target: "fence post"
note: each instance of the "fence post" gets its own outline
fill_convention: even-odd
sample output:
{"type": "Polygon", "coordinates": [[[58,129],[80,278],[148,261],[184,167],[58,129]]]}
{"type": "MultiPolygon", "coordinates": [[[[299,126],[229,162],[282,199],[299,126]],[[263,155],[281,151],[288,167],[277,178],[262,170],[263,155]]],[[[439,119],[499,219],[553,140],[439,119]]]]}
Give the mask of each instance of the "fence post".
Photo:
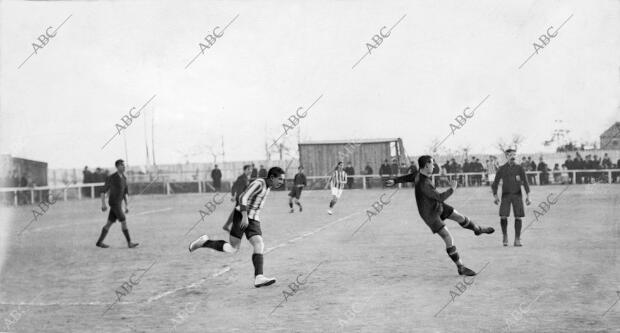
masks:
{"type": "Polygon", "coordinates": [[[537,171],[536,174],[536,179],[537,185],[542,185],[540,181],[541,177],[540,179],[540,172],[537,171]]]}
{"type": "Polygon", "coordinates": [[[94,199],[95,197],[94,189],[94,185],[91,185],[90,189],[91,191],[90,190],[91,194],[91,199],[94,199]]]}
{"type": "Polygon", "coordinates": [[[18,192],[16,189],[14,192],[14,205],[17,206],[18,206],[18,192]]]}
{"type": "Polygon", "coordinates": [[[63,190],[63,201],[67,201],[67,189],[66,186],[63,190]]]}
{"type": "Polygon", "coordinates": [[[30,190],[31,198],[31,204],[34,204],[35,203],[34,196],[34,189],[31,188],[30,190]]]}
{"type": "Polygon", "coordinates": [[[612,177],[611,179],[612,175],[611,170],[609,170],[607,171],[608,175],[608,183],[611,184],[612,182],[612,177]]]}
{"type": "Polygon", "coordinates": [[[363,189],[366,190],[366,177],[362,176],[362,181],[363,189]]]}
{"type": "Polygon", "coordinates": [[[81,200],[82,200],[82,192],[81,194],[82,190],[82,187],[78,187],[78,199],[81,200]]]}
{"type": "Polygon", "coordinates": [[[575,184],[576,182],[576,171],[572,171],[572,175],[573,175],[572,179],[571,184],[575,184]]]}

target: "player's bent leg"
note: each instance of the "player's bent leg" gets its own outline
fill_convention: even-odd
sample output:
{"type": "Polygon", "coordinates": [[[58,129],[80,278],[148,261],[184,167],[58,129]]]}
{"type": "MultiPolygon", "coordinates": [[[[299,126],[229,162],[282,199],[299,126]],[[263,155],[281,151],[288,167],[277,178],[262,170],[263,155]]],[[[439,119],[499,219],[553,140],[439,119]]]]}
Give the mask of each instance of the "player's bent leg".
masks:
{"type": "Polygon", "coordinates": [[[109,220],[105,223],[107,224],[102,228],[101,233],[97,242],[96,241],[96,246],[98,247],[105,248],[109,248],[109,246],[104,243],[103,242],[103,241],[107,235],[109,229],[114,222],[109,220]]]}
{"type": "Polygon", "coordinates": [[[303,210],[303,208],[299,200],[299,198],[296,198],[295,200],[295,204],[299,206],[299,211],[302,212],[303,210]]]}
{"type": "Polygon", "coordinates": [[[120,221],[122,227],[122,231],[126,239],[128,246],[128,248],[134,248],[138,246],[140,244],[138,243],[132,243],[131,240],[127,226],[126,221],[124,220],[122,221],[120,221]]]}
{"type": "Polygon", "coordinates": [[[481,227],[477,225],[470,219],[468,217],[461,214],[457,211],[453,210],[451,214],[447,218],[455,221],[459,223],[462,228],[473,230],[476,236],[483,234],[490,234],[494,232],[494,228],[490,227],[481,227]]]}
{"type": "Polygon", "coordinates": [[[203,247],[210,248],[217,251],[221,252],[230,253],[235,253],[239,248],[240,243],[241,239],[230,235],[230,243],[223,240],[210,240],[206,233],[197,239],[190,243],[189,247],[189,251],[192,252],[198,249],[203,247]]]}
{"type": "Polygon", "coordinates": [[[270,285],[276,282],[276,278],[268,278],[263,275],[263,257],[264,245],[263,241],[262,236],[258,235],[253,236],[248,239],[252,245],[254,249],[252,257],[252,261],[255,269],[255,280],[254,284],[256,288],[270,285]]]}
{"type": "Polygon", "coordinates": [[[437,232],[444,241],[446,245],[446,250],[449,256],[452,260],[457,266],[457,270],[460,275],[473,276],[477,274],[470,269],[464,266],[460,260],[460,257],[457,251],[456,246],[454,246],[454,242],[452,236],[446,226],[437,232]]]}
{"type": "Polygon", "coordinates": [[[293,204],[293,197],[291,196],[289,196],[289,205],[290,211],[288,212],[293,213],[294,213],[293,204]]]}
{"type": "Polygon", "coordinates": [[[329,206],[328,214],[332,215],[333,213],[332,209],[335,205],[337,203],[338,199],[336,195],[333,195],[331,200],[329,206]]]}

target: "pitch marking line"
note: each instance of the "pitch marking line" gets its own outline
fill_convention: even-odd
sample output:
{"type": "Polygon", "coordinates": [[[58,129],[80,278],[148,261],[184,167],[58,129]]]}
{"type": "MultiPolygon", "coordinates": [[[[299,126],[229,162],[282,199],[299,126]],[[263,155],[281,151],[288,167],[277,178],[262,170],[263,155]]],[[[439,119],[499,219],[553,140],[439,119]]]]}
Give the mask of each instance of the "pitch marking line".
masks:
{"type": "MultiPolygon", "coordinates": [[[[63,224],[46,227],[39,228],[35,229],[33,229],[29,232],[33,232],[50,230],[58,228],[74,226],[89,225],[91,225],[91,223],[71,223],[67,224],[63,224]]],[[[137,216],[146,215],[150,214],[155,213],[172,210],[172,206],[168,208],[160,209],[141,212],[141,213],[134,214],[131,216],[137,216]]],[[[102,221],[101,217],[96,219],[90,219],[87,221],[102,221]]]]}
{"type": "MultiPolygon", "coordinates": [[[[314,230],[303,235],[282,243],[273,247],[269,248],[265,250],[264,254],[267,254],[278,248],[286,247],[291,241],[296,240],[301,240],[319,232],[324,229],[357,215],[358,215],[364,212],[357,212],[341,218],[340,218],[314,230]]],[[[147,302],[151,302],[162,298],[169,295],[185,289],[189,289],[200,286],[202,284],[207,280],[207,278],[203,278],[196,282],[190,284],[186,286],[177,288],[172,290],[161,293],[148,299],[147,302]]],[[[212,275],[212,277],[220,276],[232,269],[229,266],[212,275]]]]}
{"type": "MultiPolygon", "coordinates": [[[[0,303],[0,305],[11,305],[46,306],[96,306],[109,305],[109,303],[103,302],[94,302],[68,303],[54,302],[52,303],[0,303]]],[[[190,284],[186,286],[173,289],[148,298],[146,302],[149,303],[160,299],[169,295],[185,289],[190,289],[201,285],[209,278],[203,278],[198,281],[190,284]]],[[[361,214],[363,212],[357,212],[331,222],[310,232],[306,233],[302,236],[295,238],[298,239],[303,239],[319,232],[324,229],[357,215],[361,214]]],[[[221,276],[231,270],[231,266],[227,266],[210,276],[213,277],[221,276]]],[[[290,241],[286,241],[274,247],[267,249],[264,254],[269,253],[278,248],[285,247],[290,241]]],[[[122,301],[117,303],[123,305],[138,304],[142,302],[134,301],[122,301]]],[[[40,229],[35,229],[31,231],[42,230],[40,229]]]]}

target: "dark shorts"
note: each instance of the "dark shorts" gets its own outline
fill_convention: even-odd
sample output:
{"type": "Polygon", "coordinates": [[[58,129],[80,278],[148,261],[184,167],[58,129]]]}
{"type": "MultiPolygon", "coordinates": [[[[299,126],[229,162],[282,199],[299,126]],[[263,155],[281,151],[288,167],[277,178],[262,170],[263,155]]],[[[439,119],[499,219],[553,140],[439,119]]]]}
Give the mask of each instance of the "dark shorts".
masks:
{"type": "Polygon", "coordinates": [[[260,222],[252,219],[248,218],[248,226],[243,231],[240,226],[242,218],[242,213],[234,208],[233,215],[233,222],[231,230],[230,235],[240,239],[245,235],[248,240],[252,237],[256,235],[262,236],[262,232],[260,226],[260,222]]]}
{"type": "Polygon", "coordinates": [[[127,221],[121,205],[111,205],[110,204],[109,209],[108,221],[113,222],[118,221],[123,222],[127,221]]]}
{"type": "Polygon", "coordinates": [[[499,213],[500,217],[506,217],[510,216],[510,207],[512,204],[514,215],[515,217],[519,218],[525,216],[524,211],[522,195],[518,194],[504,194],[501,198],[500,208],[499,209],[499,213]]]}
{"type": "Polygon", "coordinates": [[[436,214],[430,217],[424,219],[424,221],[434,234],[438,232],[445,227],[445,223],[443,221],[449,217],[454,212],[454,208],[447,204],[442,204],[442,209],[436,214]]]}
{"type": "Polygon", "coordinates": [[[302,191],[302,189],[304,188],[295,186],[295,187],[292,188],[288,195],[290,197],[297,198],[295,199],[300,199],[300,198],[302,191]]]}

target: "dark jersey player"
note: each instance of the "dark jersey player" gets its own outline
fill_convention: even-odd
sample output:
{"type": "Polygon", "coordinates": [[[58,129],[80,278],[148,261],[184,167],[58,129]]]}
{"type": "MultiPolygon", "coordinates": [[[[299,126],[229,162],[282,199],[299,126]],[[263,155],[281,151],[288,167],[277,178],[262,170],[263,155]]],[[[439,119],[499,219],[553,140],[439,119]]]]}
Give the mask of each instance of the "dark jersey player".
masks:
{"type": "Polygon", "coordinates": [[[436,190],[432,182],[432,176],[434,168],[434,161],[431,156],[425,155],[418,158],[419,173],[414,173],[392,179],[386,181],[386,185],[390,187],[397,183],[410,182],[415,182],[415,193],[416,201],[419,213],[423,220],[429,227],[433,233],[437,233],[442,238],[446,245],[447,253],[457,266],[458,274],[470,276],[476,275],[476,273],[462,264],[451,234],[443,221],[447,218],[458,222],[461,227],[472,230],[477,236],[484,233],[489,234],[493,233],[494,229],[490,227],[481,227],[477,225],[466,216],[462,215],[453,208],[444,202],[454,192],[457,187],[457,181],[451,181],[451,188],[441,194],[436,190]]]}
{"type": "Polygon", "coordinates": [[[127,241],[127,243],[129,248],[136,248],[140,243],[132,243],[130,237],[126,222],[126,218],[124,213],[128,213],[127,199],[128,195],[128,191],[126,178],[124,174],[125,170],[124,161],[120,159],[115,162],[115,165],[117,171],[106,179],[104,187],[101,192],[101,198],[102,204],[101,208],[104,213],[107,209],[105,199],[106,193],[109,192],[108,198],[109,196],[108,202],[110,206],[110,210],[106,224],[102,229],[100,236],[95,245],[102,248],[108,248],[109,246],[103,243],[109,229],[113,223],[117,220],[121,221],[122,231],[127,241]],[[125,203],[125,209],[123,212],[122,205],[123,200],[125,203]]]}
{"type": "Polygon", "coordinates": [[[298,172],[294,178],[293,187],[288,195],[289,197],[289,201],[290,213],[294,213],[293,202],[299,207],[299,211],[302,212],[303,208],[299,200],[304,187],[307,186],[306,177],[303,172],[303,166],[298,166],[298,172]]]}
{"type": "Polygon", "coordinates": [[[516,158],[516,150],[509,149],[505,151],[508,162],[500,167],[497,172],[495,179],[492,185],[492,189],[494,197],[494,203],[497,205],[500,201],[500,199],[497,194],[499,182],[502,179],[502,191],[501,202],[499,212],[501,225],[503,236],[503,245],[508,247],[507,225],[510,214],[510,207],[512,206],[515,217],[515,237],[514,246],[518,247],[522,246],[520,238],[522,223],[522,218],[525,216],[521,189],[521,185],[525,188],[526,196],[526,204],[530,205],[529,193],[530,191],[524,168],[515,162],[516,158]]]}
{"type": "Polygon", "coordinates": [[[284,171],[278,167],[273,167],[268,171],[267,178],[258,178],[250,183],[246,189],[239,197],[238,204],[235,208],[234,211],[232,228],[230,232],[229,242],[222,240],[210,240],[206,234],[189,244],[189,251],[192,252],[202,247],[210,248],[221,252],[230,253],[236,253],[239,249],[241,240],[244,234],[253,247],[252,261],[255,269],[255,276],[254,287],[268,286],[276,282],[276,278],[268,278],[263,275],[263,258],[264,246],[260,224],[259,213],[264,204],[264,201],[271,188],[279,188],[284,182],[284,171]]]}
{"type": "MultiPolygon", "coordinates": [[[[243,172],[237,179],[233,184],[231,191],[231,201],[236,203],[240,194],[244,191],[249,183],[249,178],[251,174],[252,170],[251,165],[245,165],[243,168],[243,172]]],[[[224,231],[230,232],[230,228],[232,224],[233,220],[234,210],[230,215],[227,221],[223,227],[224,231]]]]}

